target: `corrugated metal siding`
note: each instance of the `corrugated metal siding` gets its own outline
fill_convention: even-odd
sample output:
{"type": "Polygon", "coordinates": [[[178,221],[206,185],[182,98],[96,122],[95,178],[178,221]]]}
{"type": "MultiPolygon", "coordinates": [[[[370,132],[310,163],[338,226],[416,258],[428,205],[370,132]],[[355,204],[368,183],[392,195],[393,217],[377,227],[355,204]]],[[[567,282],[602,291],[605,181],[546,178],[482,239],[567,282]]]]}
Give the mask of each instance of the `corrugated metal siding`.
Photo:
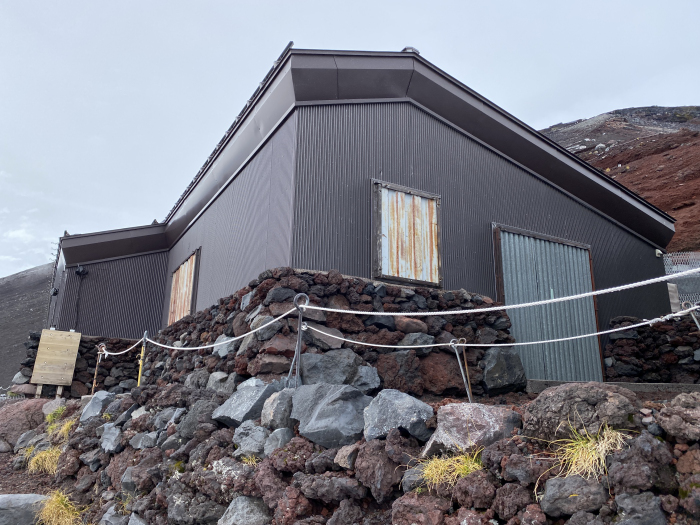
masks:
{"type": "MultiPolygon", "coordinates": [[[[504,231],[500,235],[506,305],[550,299],[589,292],[593,289],[590,272],[590,264],[588,250],[504,231]]],[[[559,343],[521,347],[520,353],[528,378],[565,381],[601,381],[602,377],[599,345],[596,337],[559,343]]],[[[597,332],[593,297],[579,300],[508,311],[513,324],[512,332],[518,342],[524,342],[567,337],[597,332]]]]}
{"type": "Polygon", "coordinates": [[[289,265],[292,219],[295,138],[296,140],[296,118],[293,114],[257,153],[246,166],[169,251],[167,293],[162,308],[162,323],[167,324],[171,274],[197,249],[201,247],[195,310],[201,310],[243,287],[265,269],[289,265]]]}
{"type": "MultiPolygon", "coordinates": [[[[443,284],[446,289],[463,288],[495,297],[495,280],[491,223],[496,222],[591,245],[595,283],[598,289],[663,275],[663,264],[649,244],[498,154],[409,103],[381,103],[300,107],[297,111],[298,131],[292,265],[298,267],[325,269],[335,268],[347,274],[371,278],[371,178],[378,179],[441,195],[441,229],[443,284]]],[[[663,284],[601,297],[598,303],[601,328],[610,317],[621,314],[648,317],[669,311],[668,294],[663,284]]]]}
{"type": "Polygon", "coordinates": [[[437,200],[406,193],[388,188],[381,188],[381,230],[382,234],[381,253],[382,274],[397,277],[439,284],[437,200]]]}
{"type": "Polygon", "coordinates": [[[163,300],[167,259],[167,252],[149,254],[83,265],[89,272],[81,279],[75,272],[76,267],[66,268],[64,288],[59,293],[64,295],[55,319],[57,329],[62,330],[74,329],[86,335],[129,338],[137,338],[143,335],[144,329],[154,334],[160,327],[160,323],[163,300]]]}

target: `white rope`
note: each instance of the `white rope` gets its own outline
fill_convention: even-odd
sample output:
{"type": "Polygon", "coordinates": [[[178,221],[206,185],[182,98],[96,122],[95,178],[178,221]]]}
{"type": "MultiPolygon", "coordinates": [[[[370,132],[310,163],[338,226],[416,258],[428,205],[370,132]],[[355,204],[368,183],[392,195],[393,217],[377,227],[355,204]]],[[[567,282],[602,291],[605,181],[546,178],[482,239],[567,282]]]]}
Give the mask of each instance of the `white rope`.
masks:
{"type": "Polygon", "coordinates": [[[398,350],[440,347],[456,346],[473,347],[496,347],[500,346],[505,347],[553,343],[579,339],[604,335],[620,331],[624,331],[665,321],[675,317],[679,317],[689,313],[700,308],[700,306],[694,306],[694,307],[661,317],[635,324],[599,332],[562,338],[528,342],[504,343],[495,344],[475,343],[439,343],[419,345],[391,345],[373,344],[349,339],[326,332],[314,327],[310,326],[305,323],[302,326],[302,330],[311,330],[335,339],[358,345],[381,348],[400,349],[398,350]]]}
{"type": "Polygon", "coordinates": [[[232,341],[236,341],[263,329],[297,310],[293,308],[269,322],[259,327],[240,336],[234,337],[218,343],[197,347],[178,347],[165,345],[148,338],[145,340],[156,346],[167,349],[193,351],[211,348],[222,345],[231,343],[232,341]]]}
{"type": "Polygon", "coordinates": [[[496,311],[510,310],[569,301],[579,299],[625,290],[684,277],[700,273],[700,268],[685,271],[647,280],[595,291],[569,296],[520,304],[461,310],[452,310],[421,312],[371,312],[352,310],[347,310],[316,306],[309,304],[304,306],[300,306],[303,310],[308,309],[346,314],[381,316],[416,316],[420,317],[429,316],[440,316],[481,313],[496,311]]]}
{"type": "Polygon", "coordinates": [[[119,352],[110,352],[106,350],[106,345],[105,347],[102,351],[103,354],[111,356],[115,356],[124,354],[132,350],[138,346],[143,340],[143,337],[140,339],[133,345],[127,349],[119,352]]]}

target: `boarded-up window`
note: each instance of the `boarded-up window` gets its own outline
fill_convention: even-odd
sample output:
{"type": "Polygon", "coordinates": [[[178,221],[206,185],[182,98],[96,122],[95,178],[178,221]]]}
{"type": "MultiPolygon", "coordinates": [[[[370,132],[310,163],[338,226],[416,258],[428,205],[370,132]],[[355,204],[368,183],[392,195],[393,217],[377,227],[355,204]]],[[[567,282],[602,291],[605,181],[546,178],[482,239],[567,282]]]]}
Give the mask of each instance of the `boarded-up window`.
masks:
{"type": "Polygon", "coordinates": [[[196,275],[198,252],[195,252],[173,273],[172,280],[168,321],[169,325],[192,313],[193,306],[194,292],[196,284],[196,275]]]}
{"type": "Polygon", "coordinates": [[[373,198],[375,242],[373,246],[374,262],[373,278],[376,278],[441,286],[438,213],[440,196],[378,181],[373,181],[373,198]]]}

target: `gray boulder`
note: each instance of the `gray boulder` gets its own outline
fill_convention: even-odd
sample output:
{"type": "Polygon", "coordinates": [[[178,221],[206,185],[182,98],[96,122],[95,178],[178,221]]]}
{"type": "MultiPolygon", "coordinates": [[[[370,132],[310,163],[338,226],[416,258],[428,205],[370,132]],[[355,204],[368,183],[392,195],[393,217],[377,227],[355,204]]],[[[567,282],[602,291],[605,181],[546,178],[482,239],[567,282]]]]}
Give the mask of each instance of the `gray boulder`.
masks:
{"type": "Polygon", "coordinates": [[[230,395],[235,391],[237,375],[236,372],[230,375],[224,372],[217,371],[210,374],[210,376],[206,388],[218,392],[224,393],[230,395]]]}
{"type": "Polygon", "coordinates": [[[335,448],[353,443],[361,438],[364,427],[364,421],[363,410],[371,403],[372,398],[363,394],[354,387],[347,385],[332,385],[321,383],[313,385],[304,385],[296,389],[293,396],[293,406],[291,416],[293,420],[299,421],[299,433],[311,441],[326,448],[335,448]]]}
{"type": "Polygon", "coordinates": [[[119,427],[112,423],[108,423],[103,426],[103,431],[101,439],[101,446],[104,451],[108,453],[116,453],[121,450],[121,446],[120,442],[122,433],[119,427]]]}
{"type": "Polygon", "coordinates": [[[18,439],[13,450],[16,455],[21,449],[26,448],[31,440],[37,436],[36,430],[29,430],[21,435],[18,439]]]}
{"type": "Polygon", "coordinates": [[[230,353],[234,355],[241,343],[241,339],[237,339],[222,334],[216,339],[215,344],[219,344],[219,346],[215,346],[212,351],[212,354],[222,358],[226,357],[230,353]]]}
{"type": "Polygon", "coordinates": [[[137,404],[132,404],[129,408],[120,414],[114,422],[115,426],[123,426],[131,417],[134,412],[139,408],[137,404]]]}
{"type": "Polygon", "coordinates": [[[0,525],[33,525],[36,520],[36,515],[41,507],[41,503],[48,497],[37,494],[2,494],[0,497],[0,525]]]}
{"type": "Polygon", "coordinates": [[[446,450],[454,452],[467,452],[481,447],[485,447],[502,439],[510,438],[513,430],[521,426],[521,417],[517,412],[498,406],[491,406],[475,403],[454,403],[439,408],[437,415],[437,427],[422,451],[422,457],[428,457],[446,450]]]}
{"type": "Polygon", "coordinates": [[[85,465],[89,467],[92,472],[96,472],[99,468],[101,464],[101,460],[100,457],[102,453],[100,447],[91,451],[86,452],[80,455],[79,458],[85,465]]]}
{"type": "Polygon", "coordinates": [[[288,428],[279,428],[270,434],[265,442],[263,451],[265,457],[269,456],[273,451],[286,445],[294,436],[294,432],[288,428]]]}
{"type": "Polygon", "coordinates": [[[380,379],[376,368],[364,365],[363,366],[359,366],[356,374],[350,384],[365,394],[375,391],[380,385],[380,379]]]}
{"type": "Polygon", "coordinates": [[[129,442],[129,443],[134,449],[139,450],[155,447],[157,442],[158,432],[154,431],[155,432],[143,433],[139,433],[134,436],[129,442]]]}
{"type": "Polygon", "coordinates": [[[107,510],[97,525],[127,525],[129,520],[128,516],[118,514],[116,510],[114,505],[107,510]]]}
{"type": "MultiPolygon", "coordinates": [[[[434,343],[435,338],[432,336],[425,333],[416,332],[418,333],[409,333],[397,344],[400,346],[410,346],[429,345],[434,343]]],[[[429,354],[432,348],[431,347],[415,348],[414,350],[418,357],[423,357],[429,354]]]]}
{"type": "Polygon", "coordinates": [[[666,517],[661,508],[661,499],[650,492],[644,492],[636,495],[622,494],[616,496],[615,501],[618,507],[618,516],[622,519],[616,524],[621,525],[663,525],[667,523],[666,517]]]}
{"type": "Polygon", "coordinates": [[[184,386],[191,389],[201,389],[206,388],[210,375],[205,368],[200,368],[190,373],[187,377],[184,383],[184,386]]]}
{"type": "Polygon", "coordinates": [[[243,338],[236,355],[239,356],[247,355],[249,348],[250,348],[258,344],[258,340],[255,333],[252,333],[247,335],[243,338]]]}
{"type": "Polygon", "coordinates": [[[148,525],[148,524],[145,520],[140,517],[135,513],[133,513],[129,516],[129,520],[127,525],[148,525]]]}
{"type": "Polygon", "coordinates": [[[275,392],[281,390],[282,386],[278,381],[267,385],[257,378],[252,378],[239,385],[237,391],[232,394],[226,402],[215,410],[212,415],[213,419],[230,427],[236,427],[245,421],[250,420],[254,420],[260,418],[265,401],[275,392]]]}
{"type": "Polygon", "coordinates": [[[395,321],[393,316],[389,316],[371,315],[364,322],[365,326],[375,325],[379,328],[385,328],[391,331],[395,331],[395,321]]]}
{"type": "Polygon", "coordinates": [[[157,414],[154,420],[154,426],[157,431],[166,430],[171,423],[176,424],[179,422],[182,415],[186,413],[186,408],[180,408],[168,407],[157,414]]]}
{"type": "Polygon", "coordinates": [[[404,472],[401,483],[401,488],[405,494],[406,493],[410,492],[417,488],[423,486],[425,483],[423,477],[422,467],[418,466],[409,469],[404,472]]]}
{"type": "Polygon", "coordinates": [[[31,378],[24,375],[20,372],[17,372],[14,376],[12,380],[12,383],[16,385],[20,385],[25,384],[29,382],[31,378]]]}
{"type": "Polygon", "coordinates": [[[121,479],[122,490],[127,493],[134,494],[136,493],[136,484],[133,478],[132,473],[134,467],[130,466],[131,467],[127,467],[121,479]]]}
{"type": "Polygon", "coordinates": [[[103,409],[107,407],[116,397],[116,394],[105,391],[99,391],[93,395],[81,413],[80,423],[83,423],[92,417],[100,416],[103,409]]]}
{"type": "Polygon", "coordinates": [[[265,402],[261,414],[261,422],[262,426],[275,430],[276,429],[287,428],[292,426],[290,418],[292,407],[292,397],[295,389],[286,388],[278,392],[274,392],[265,402]]]}
{"type": "Polygon", "coordinates": [[[579,432],[587,432],[592,435],[596,434],[604,424],[620,429],[633,430],[639,426],[640,420],[637,415],[641,405],[633,392],[621,387],[604,383],[589,382],[587,383],[571,383],[546,389],[531,403],[527,406],[523,416],[523,434],[540,439],[549,440],[571,437],[571,426],[579,432]]]}
{"type": "Polygon", "coordinates": [[[245,456],[254,456],[261,459],[265,457],[264,449],[265,443],[270,434],[266,428],[260,426],[256,426],[252,420],[247,420],[242,423],[235,431],[233,439],[233,443],[237,447],[233,454],[237,458],[245,456]]]}
{"type": "Polygon", "coordinates": [[[350,349],[327,350],[324,354],[301,354],[300,366],[304,384],[308,385],[321,383],[342,385],[348,383],[364,393],[377,389],[381,383],[375,367],[363,365],[362,359],[350,349]]]}
{"type": "Polygon", "coordinates": [[[275,334],[281,330],[283,325],[281,321],[276,321],[272,322],[275,318],[268,316],[258,315],[253,321],[250,326],[252,331],[270,323],[272,323],[255,333],[255,335],[259,341],[266,341],[272,338],[275,334]]]}
{"type": "Polygon", "coordinates": [[[180,422],[177,427],[178,433],[184,438],[189,439],[193,438],[199,425],[209,423],[214,424],[212,417],[213,412],[219,408],[217,403],[213,401],[199,400],[194,403],[190,410],[180,422]]]}
{"type": "Polygon", "coordinates": [[[313,329],[308,329],[303,332],[303,338],[306,343],[310,345],[315,346],[324,350],[336,349],[340,349],[342,345],[342,341],[336,337],[343,337],[343,334],[339,330],[322,325],[309,321],[307,322],[308,327],[313,329]]]}
{"type": "Polygon", "coordinates": [[[42,411],[45,416],[47,416],[56,410],[62,407],[65,407],[66,403],[66,398],[56,398],[46,403],[42,407],[42,411]]]}
{"type": "Polygon", "coordinates": [[[275,287],[269,291],[263,303],[266,306],[273,302],[285,302],[292,299],[296,296],[296,292],[290,288],[282,287],[275,287]]]}
{"type": "Polygon", "coordinates": [[[608,494],[603,485],[595,479],[586,480],[580,476],[554,477],[545,483],[545,493],[540,504],[543,512],[551,517],[570,516],[580,511],[589,512],[596,512],[607,502],[608,494]]]}
{"type": "Polygon", "coordinates": [[[222,517],[218,520],[217,525],[267,525],[271,523],[272,519],[267,506],[262,499],[243,496],[239,496],[232,500],[222,517]]]}
{"type": "Polygon", "coordinates": [[[566,523],[566,525],[604,525],[603,521],[600,517],[584,511],[579,511],[572,515],[570,519],[566,523]]]}
{"type": "Polygon", "coordinates": [[[350,349],[341,349],[337,350],[331,350],[323,354],[302,354],[300,361],[301,374],[306,385],[322,383],[342,385],[343,384],[350,384],[357,374],[358,368],[362,363],[362,359],[350,349]]]}
{"type": "Polygon", "coordinates": [[[367,442],[373,439],[386,437],[390,430],[396,428],[405,430],[421,441],[427,441],[432,434],[432,430],[427,428],[426,421],[434,415],[433,409],[425,403],[420,401],[409,395],[393,389],[383,389],[364,410],[364,436],[367,442]]]}
{"type": "Polygon", "coordinates": [[[527,385],[527,380],[524,369],[518,351],[513,347],[493,347],[488,350],[482,362],[484,366],[483,373],[483,386],[486,393],[491,396],[509,392],[520,391],[524,391],[527,385]]]}

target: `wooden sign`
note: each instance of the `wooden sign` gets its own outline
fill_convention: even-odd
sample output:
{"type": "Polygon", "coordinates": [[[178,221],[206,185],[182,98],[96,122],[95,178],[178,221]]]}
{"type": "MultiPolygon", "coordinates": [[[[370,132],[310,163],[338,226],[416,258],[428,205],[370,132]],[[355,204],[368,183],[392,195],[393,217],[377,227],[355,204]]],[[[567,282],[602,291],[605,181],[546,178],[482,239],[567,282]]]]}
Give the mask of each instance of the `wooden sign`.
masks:
{"type": "Polygon", "coordinates": [[[76,332],[68,332],[43,329],[34,366],[31,383],[39,385],[71,385],[80,342],[81,334],[76,332]]]}

